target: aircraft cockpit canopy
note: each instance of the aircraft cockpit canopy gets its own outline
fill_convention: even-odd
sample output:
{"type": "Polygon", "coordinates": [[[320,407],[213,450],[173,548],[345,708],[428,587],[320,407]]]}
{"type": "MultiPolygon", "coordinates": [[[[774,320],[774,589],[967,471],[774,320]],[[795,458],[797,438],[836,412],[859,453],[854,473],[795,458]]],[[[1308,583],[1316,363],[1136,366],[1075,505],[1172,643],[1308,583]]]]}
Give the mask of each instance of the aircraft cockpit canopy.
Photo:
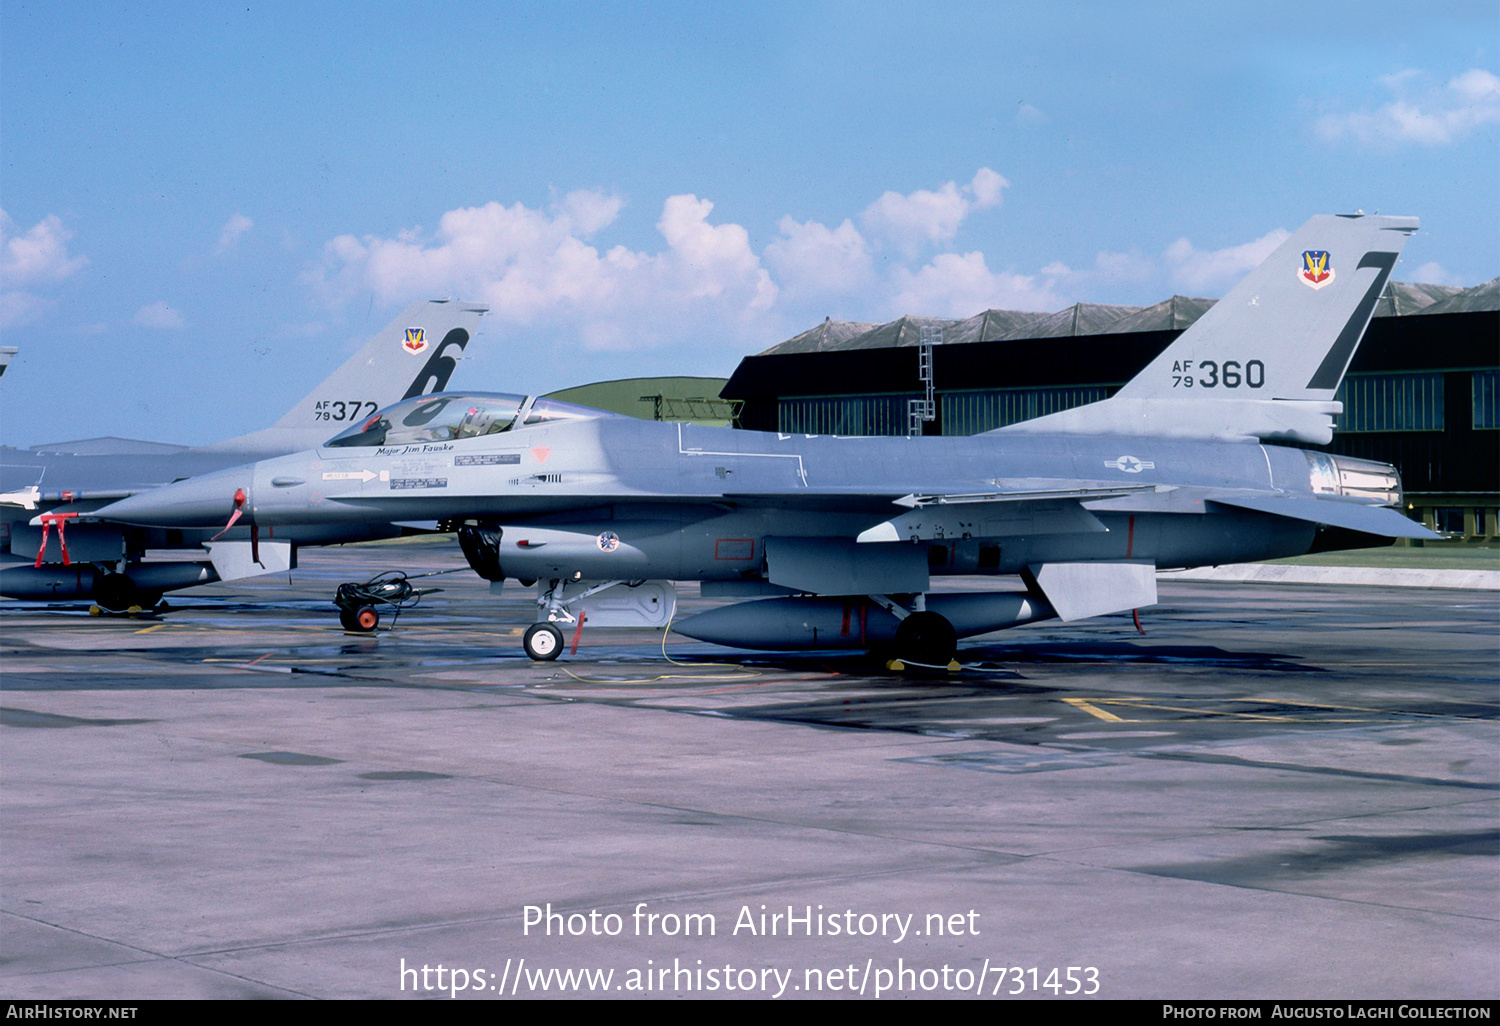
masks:
{"type": "Polygon", "coordinates": [[[439,393],[411,398],[381,410],[335,436],[324,444],[329,447],[365,447],[405,445],[452,441],[491,435],[549,422],[599,416],[598,412],[558,401],[517,395],[490,393],[439,393]]]}

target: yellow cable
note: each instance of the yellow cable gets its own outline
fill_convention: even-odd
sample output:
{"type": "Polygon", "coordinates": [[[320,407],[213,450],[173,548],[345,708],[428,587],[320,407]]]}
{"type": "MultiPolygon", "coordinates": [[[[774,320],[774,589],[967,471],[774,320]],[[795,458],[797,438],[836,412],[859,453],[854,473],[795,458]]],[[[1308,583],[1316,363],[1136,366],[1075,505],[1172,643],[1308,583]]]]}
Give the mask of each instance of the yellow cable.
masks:
{"type": "Polygon", "coordinates": [[[599,679],[582,677],[564,668],[564,672],[574,679],[584,683],[599,684],[631,684],[654,683],[669,680],[699,680],[703,681],[738,680],[763,676],[760,671],[749,670],[736,664],[722,663],[684,663],[671,658],[666,651],[666,639],[675,616],[675,605],[674,610],[663,632],[661,649],[663,658],[672,665],[690,668],[705,667],[705,668],[724,667],[734,669],[735,673],[721,676],[699,675],[661,675],[649,678],[633,679],[599,679]]]}

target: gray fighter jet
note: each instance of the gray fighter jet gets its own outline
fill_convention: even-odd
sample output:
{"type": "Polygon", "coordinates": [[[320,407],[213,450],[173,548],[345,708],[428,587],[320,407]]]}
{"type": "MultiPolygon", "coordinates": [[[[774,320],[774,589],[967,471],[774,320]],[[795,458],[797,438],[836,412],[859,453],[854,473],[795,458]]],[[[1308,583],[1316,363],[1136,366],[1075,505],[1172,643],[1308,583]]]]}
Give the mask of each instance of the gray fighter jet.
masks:
{"type": "Polygon", "coordinates": [[[559,624],[666,621],[676,602],[671,581],[698,580],[707,595],[753,598],[676,623],[678,633],[726,645],[781,650],[884,648],[915,663],[947,665],[959,638],[1053,617],[1070,621],[1154,604],[1157,570],[1264,559],[1434,535],[1402,514],[1400,475],[1389,465],[1294,447],[1331,440],[1336,391],[1408,235],[1419,226],[1413,217],[1315,216],[1113,398],[971,437],[818,437],[646,422],[537,398],[489,394],[446,394],[412,399],[366,417],[316,450],[211,474],[104,507],[98,517],[183,529],[221,523],[237,509],[253,523],[284,528],[437,518],[455,527],[472,568],[494,583],[510,577],[538,587],[538,621],[525,633],[524,648],[533,659],[555,659],[565,643],[559,624]],[[1010,591],[944,593],[931,587],[944,574],[1020,578],[1010,591]]]}
{"type": "Polygon", "coordinates": [[[315,445],[350,422],[361,422],[384,405],[445,389],[485,308],[454,301],[424,301],[412,305],[268,429],[208,446],[191,447],[118,438],[100,438],[17,449],[5,446],[0,452],[0,594],[13,599],[90,600],[111,611],[154,604],[164,592],[204,583],[248,577],[293,567],[296,545],[348,542],[397,535],[401,529],[383,520],[348,526],[259,531],[254,522],[227,532],[140,529],[99,522],[89,515],[110,502],[195,475],[315,445]],[[173,560],[146,553],[167,549],[187,550],[200,559],[173,560]]]}

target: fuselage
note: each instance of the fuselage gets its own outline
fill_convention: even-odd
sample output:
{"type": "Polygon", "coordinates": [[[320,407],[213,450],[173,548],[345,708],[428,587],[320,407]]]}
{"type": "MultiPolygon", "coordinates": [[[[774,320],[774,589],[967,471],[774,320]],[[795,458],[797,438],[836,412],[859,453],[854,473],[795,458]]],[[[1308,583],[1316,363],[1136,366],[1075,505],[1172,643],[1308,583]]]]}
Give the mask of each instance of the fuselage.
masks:
{"type": "MultiPolygon", "coordinates": [[[[482,435],[391,444],[330,446],[199,477],[164,491],[150,509],[134,509],[152,523],[188,527],[227,520],[236,492],[244,491],[245,520],[277,530],[386,521],[438,520],[500,527],[499,564],[508,577],[727,579],[755,577],[771,537],[851,538],[905,514],[924,497],[943,497],[944,507],[907,538],[927,543],[930,572],[1008,574],[1037,562],[1131,559],[1171,568],[1305,553],[1316,531],[1309,523],[1215,505],[1208,494],[1311,495],[1309,460],[1302,450],[1258,444],[1068,435],[891,438],[793,435],[653,422],[597,413],[482,435]],[[1035,496],[1024,504],[991,500],[1006,495],[1035,496]]],[[[136,499],[117,508],[126,518],[136,499]]]]}
{"type": "MultiPolygon", "coordinates": [[[[275,456],[278,450],[260,452],[103,439],[113,447],[138,450],[98,454],[48,447],[39,450],[0,448],[0,489],[7,500],[0,503],[0,596],[27,599],[98,599],[95,585],[107,575],[127,571],[141,597],[218,579],[212,564],[169,563],[145,566],[140,561],[148,550],[184,549],[203,554],[203,544],[217,536],[230,518],[228,509],[219,524],[197,527],[149,527],[87,521],[92,512],[117,500],[241,464],[248,458],[275,456]],[[41,514],[77,514],[61,532],[49,529],[45,537],[41,526],[31,523],[41,514]],[[63,561],[64,543],[69,557],[63,561]]],[[[385,521],[360,524],[307,525],[262,531],[265,541],[285,541],[300,545],[325,545],[397,536],[402,530],[385,521]]],[[[222,542],[245,543],[251,538],[249,526],[236,526],[222,535],[222,542]]]]}

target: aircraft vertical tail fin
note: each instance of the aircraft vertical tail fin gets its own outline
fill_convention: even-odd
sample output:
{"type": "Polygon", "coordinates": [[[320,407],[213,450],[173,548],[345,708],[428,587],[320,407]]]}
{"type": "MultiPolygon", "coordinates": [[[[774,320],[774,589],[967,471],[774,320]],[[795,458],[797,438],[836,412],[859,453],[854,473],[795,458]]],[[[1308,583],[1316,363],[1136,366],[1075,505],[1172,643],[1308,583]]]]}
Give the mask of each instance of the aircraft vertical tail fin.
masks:
{"type": "Polygon", "coordinates": [[[1320,215],[1309,220],[1117,394],[1128,397],[1178,397],[1190,394],[1234,398],[1331,400],[1364,332],[1408,235],[1419,227],[1416,218],[1355,215],[1320,215]]]}
{"type": "Polygon", "coordinates": [[[1008,431],[1046,431],[1164,435],[1186,437],[1283,439],[1324,444],[1331,438],[1331,417],[1340,410],[1333,399],[1408,236],[1420,226],[1417,218],[1358,215],[1315,215],[1110,399],[1001,429],[1008,431]]]}
{"type": "Polygon", "coordinates": [[[452,300],[432,300],[413,303],[268,429],[205,447],[209,449],[279,454],[315,447],[357,420],[400,400],[445,389],[486,307],[452,300]]]}

